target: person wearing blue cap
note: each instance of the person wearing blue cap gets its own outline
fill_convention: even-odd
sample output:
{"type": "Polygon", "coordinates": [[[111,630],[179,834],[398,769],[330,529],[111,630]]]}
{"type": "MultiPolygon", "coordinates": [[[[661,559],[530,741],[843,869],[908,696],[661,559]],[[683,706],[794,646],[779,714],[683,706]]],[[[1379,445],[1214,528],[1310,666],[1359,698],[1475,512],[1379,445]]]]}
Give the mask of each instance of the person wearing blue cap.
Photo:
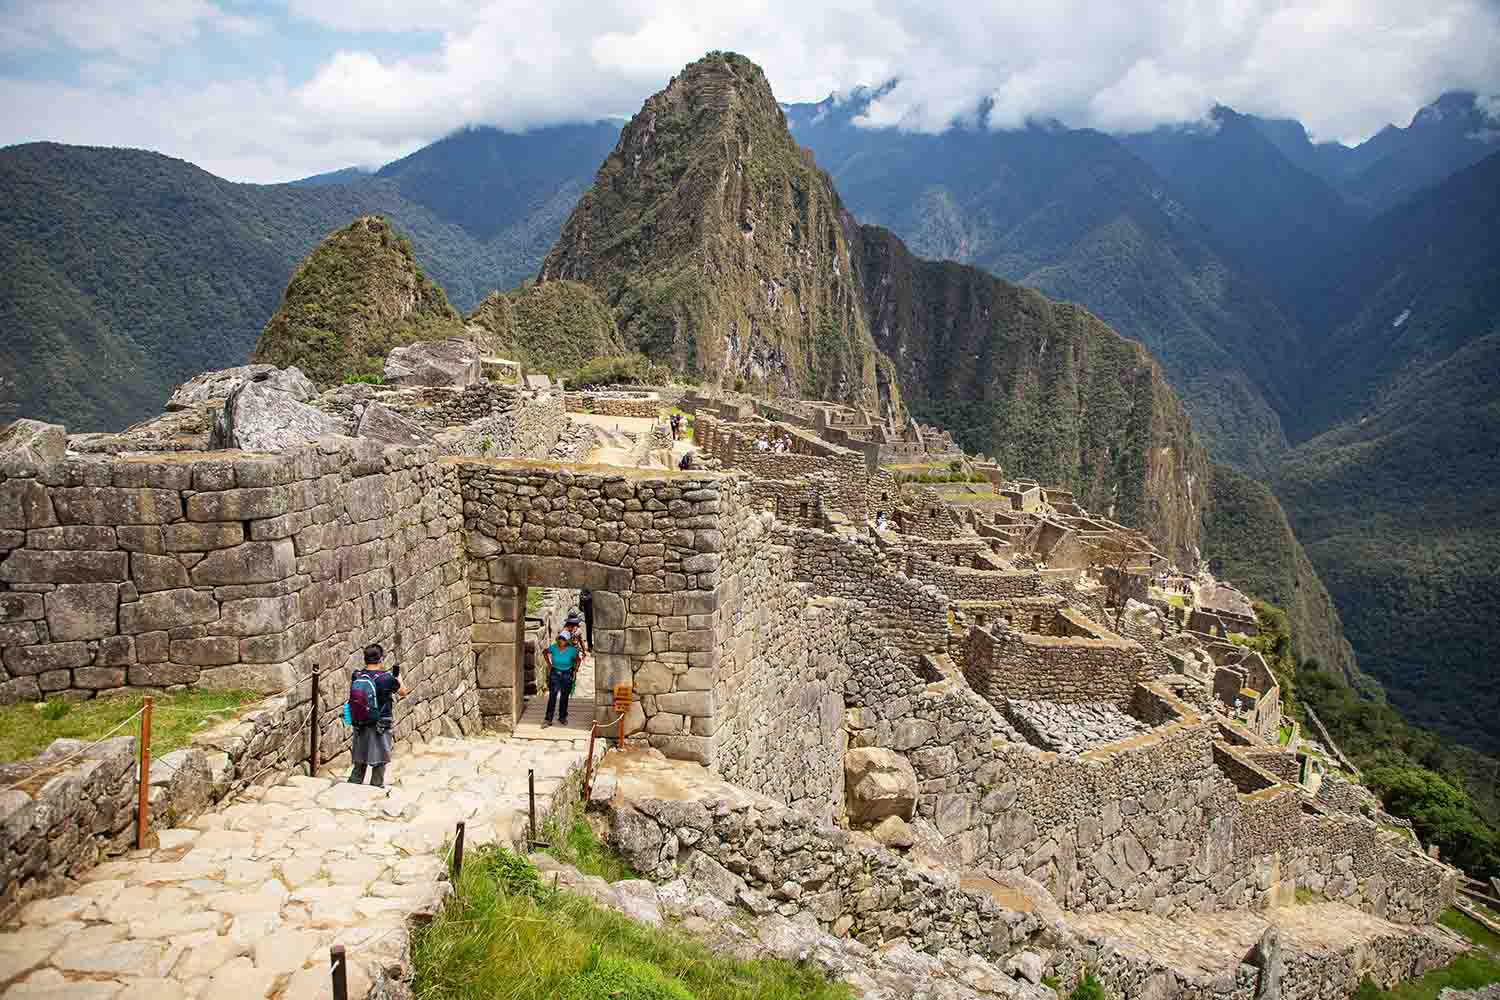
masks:
{"type": "Polygon", "coordinates": [[[580,653],[579,648],[572,642],[568,633],[561,632],[543,654],[548,663],[548,697],[543,727],[551,726],[556,712],[561,723],[566,725],[568,721],[568,702],[575,681],[580,653]]]}

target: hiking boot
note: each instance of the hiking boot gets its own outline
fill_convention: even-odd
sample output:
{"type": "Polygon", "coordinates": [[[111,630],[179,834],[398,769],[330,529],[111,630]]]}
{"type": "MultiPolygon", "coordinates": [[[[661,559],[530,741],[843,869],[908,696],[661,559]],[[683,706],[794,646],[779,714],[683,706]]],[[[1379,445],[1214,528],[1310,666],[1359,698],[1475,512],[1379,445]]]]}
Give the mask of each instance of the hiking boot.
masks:
{"type": "Polygon", "coordinates": [[[547,728],[552,725],[552,721],[550,719],[546,719],[542,724],[541,728],[547,728]]]}

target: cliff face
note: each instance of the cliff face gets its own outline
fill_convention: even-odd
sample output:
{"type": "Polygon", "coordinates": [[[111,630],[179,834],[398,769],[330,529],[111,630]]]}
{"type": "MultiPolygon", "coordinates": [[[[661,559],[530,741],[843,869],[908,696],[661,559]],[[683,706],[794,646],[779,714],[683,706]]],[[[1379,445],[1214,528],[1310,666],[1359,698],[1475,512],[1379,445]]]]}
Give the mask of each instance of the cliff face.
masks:
{"type": "Polygon", "coordinates": [[[330,385],[350,375],[379,373],[389,349],[421,340],[463,336],[463,322],[441,288],[429,280],[414,258],[410,244],[381,217],[366,216],[327,237],[296,267],[279,308],[263,330],[251,358],[252,362],[298,367],[319,385],[330,385]]]}
{"type": "Polygon", "coordinates": [[[543,264],[540,282],[571,279],[593,285],[612,307],[626,346],[700,377],[733,385],[738,380],[772,392],[892,407],[899,403],[881,390],[877,355],[864,318],[849,245],[852,224],[829,180],[791,138],[784,117],[760,68],[740,55],[713,53],[688,67],[648,101],[627,126],[543,264]]]}
{"type": "Polygon", "coordinates": [[[1208,463],[1182,405],[1143,346],[1121,336],[1083,308],[1055,301],[969,266],[918,259],[889,231],[866,225],[856,240],[861,283],[875,343],[894,363],[906,403],[916,416],[949,429],[966,450],[987,453],[1018,474],[1072,487],[1085,507],[1147,531],[1181,566],[1194,564],[1209,484],[1208,463]]]}

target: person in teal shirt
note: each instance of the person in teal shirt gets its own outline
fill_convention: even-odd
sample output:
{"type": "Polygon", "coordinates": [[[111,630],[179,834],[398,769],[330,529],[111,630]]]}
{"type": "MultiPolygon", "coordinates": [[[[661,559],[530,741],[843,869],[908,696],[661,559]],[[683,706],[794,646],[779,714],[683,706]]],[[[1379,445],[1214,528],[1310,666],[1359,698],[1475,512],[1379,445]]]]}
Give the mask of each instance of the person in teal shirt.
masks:
{"type": "Polygon", "coordinates": [[[558,715],[559,721],[566,726],[568,719],[568,702],[575,680],[580,655],[578,647],[572,643],[567,632],[557,635],[555,643],[547,648],[543,654],[549,664],[548,685],[548,698],[543,727],[552,725],[555,709],[559,710],[558,715]]]}

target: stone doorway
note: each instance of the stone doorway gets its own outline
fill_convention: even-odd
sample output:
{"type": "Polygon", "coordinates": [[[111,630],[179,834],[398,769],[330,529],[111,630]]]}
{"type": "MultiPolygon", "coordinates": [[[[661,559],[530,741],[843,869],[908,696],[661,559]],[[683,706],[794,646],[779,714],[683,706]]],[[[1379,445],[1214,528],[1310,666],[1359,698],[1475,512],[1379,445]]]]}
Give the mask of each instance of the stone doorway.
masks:
{"type": "Polygon", "coordinates": [[[508,733],[534,714],[539,724],[547,693],[543,685],[527,698],[526,595],[529,587],[588,588],[594,593],[594,624],[588,670],[580,672],[580,684],[574,692],[571,707],[572,726],[586,728],[594,720],[608,721],[614,683],[631,683],[631,656],[624,651],[625,606],[630,598],[630,571],[578,559],[519,555],[498,555],[490,557],[471,557],[470,588],[474,612],[473,639],[476,681],[484,727],[508,733]]]}

